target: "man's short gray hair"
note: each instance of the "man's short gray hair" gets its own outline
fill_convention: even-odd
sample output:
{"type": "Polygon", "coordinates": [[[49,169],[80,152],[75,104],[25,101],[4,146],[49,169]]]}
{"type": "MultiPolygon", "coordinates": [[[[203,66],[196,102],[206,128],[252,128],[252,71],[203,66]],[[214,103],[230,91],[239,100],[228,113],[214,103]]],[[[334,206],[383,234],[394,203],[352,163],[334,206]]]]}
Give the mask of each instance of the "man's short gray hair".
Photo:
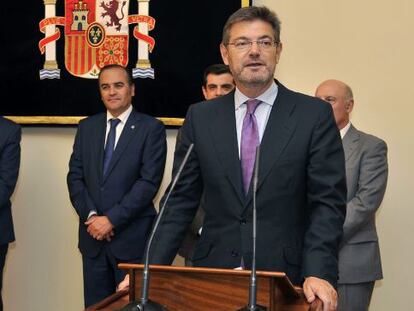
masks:
{"type": "Polygon", "coordinates": [[[222,40],[222,44],[226,45],[229,43],[230,35],[230,30],[233,25],[240,22],[259,20],[266,22],[270,24],[273,30],[274,34],[274,39],[278,44],[280,41],[280,28],[281,23],[275,12],[272,11],[266,7],[248,6],[250,7],[244,7],[238,10],[229,17],[223,29],[222,40]]]}

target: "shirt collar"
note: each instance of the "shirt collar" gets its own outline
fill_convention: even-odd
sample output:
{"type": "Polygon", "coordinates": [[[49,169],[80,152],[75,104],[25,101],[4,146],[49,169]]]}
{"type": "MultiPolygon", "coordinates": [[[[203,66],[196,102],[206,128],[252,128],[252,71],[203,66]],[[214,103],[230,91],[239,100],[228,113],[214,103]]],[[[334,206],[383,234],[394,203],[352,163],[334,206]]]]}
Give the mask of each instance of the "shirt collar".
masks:
{"type": "MultiPolygon", "coordinates": [[[[121,123],[125,124],[128,118],[132,111],[132,105],[130,105],[126,110],[117,117],[121,122],[121,123]]],[[[111,119],[115,118],[108,110],[107,113],[107,124],[111,119]]]]}
{"type": "MultiPolygon", "coordinates": [[[[273,82],[270,86],[266,91],[256,98],[257,99],[264,103],[269,104],[267,105],[273,106],[273,105],[278,93],[278,87],[274,80],[273,82]]],[[[240,106],[250,99],[246,96],[236,87],[235,96],[234,94],[235,102],[235,108],[236,110],[240,108],[240,106]]]]}
{"type": "Polygon", "coordinates": [[[341,139],[343,139],[346,134],[348,131],[351,125],[351,122],[348,122],[347,125],[340,130],[341,139]]]}

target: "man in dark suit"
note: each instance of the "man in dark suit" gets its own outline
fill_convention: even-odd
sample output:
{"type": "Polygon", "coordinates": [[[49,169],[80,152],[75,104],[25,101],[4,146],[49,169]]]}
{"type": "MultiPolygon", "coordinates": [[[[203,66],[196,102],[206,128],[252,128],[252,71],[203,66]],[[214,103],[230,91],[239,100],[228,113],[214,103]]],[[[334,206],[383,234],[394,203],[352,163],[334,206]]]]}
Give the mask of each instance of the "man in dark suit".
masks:
{"type": "Polygon", "coordinates": [[[2,311],[3,307],[1,295],[3,270],[9,243],[15,240],[11,208],[10,198],[14,190],[17,181],[20,163],[20,150],[21,130],[20,126],[0,116],[0,311],[2,311]]]}
{"type": "Polygon", "coordinates": [[[205,216],[202,233],[192,258],[195,266],[230,268],[251,267],[252,249],[252,191],[251,182],[256,146],[260,144],[260,164],[257,194],[257,269],[285,271],[294,284],[303,284],[305,295],[310,303],[318,296],[323,302],[325,310],[335,310],[337,301],[335,288],[338,275],[338,246],[345,216],[346,190],[344,155],[340,137],[330,105],[321,100],[291,91],[272,78],[282,50],[280,39],[280,23],[275,14],[266,8],[253,6],[240,9],[231,16],[224,27],[222,43],[220,47],[224,62],[229,65],[236,84],[236,91],[216,99],[191,106],[177,142],[173,172],[177,170],[190,144],[194,142],[194,149],[171,196],[164,219],[155,238],[151,254],[151,263],[171,264],[188,225],[194,216],[203,192],[205,216]]]}
{"type": "MultiPolygon", "coordinates": [[[[224,64],[214,64],[207,67],[204,72],[202,90],[205,100],[209,100],[221,96],[225,95],[232,91],[235,87],[232,75],[228,66],[224,64]]],[[[179,247],[178,254],[183,257],[184,257],[186,266],[192,266],[192,257],[194,253],[195,246],[200,236],[202,225],[204,218],[204,212],[201,201],[200,206],[190,226],[187,231],[180,248],[179,247]]]]}
{"type": "Polygon", "coordinates": [[[350,123],[350,115],[354,106],[353,92],[347,84],[337,80],[327,80],[319,85],[316,91],[316,96],[328,102],[332,105],[337,125],[340,130],[345,154],[348,193],[347,202],[347,212],[343,230],[343,236],[340,244],[339,257],[338,304],[338,311],[368,311],[374,285],[376,280],[382,279],[382,271],[378,238],[375,221],[375,215],[382,201],[386,188],[388,172],[387,157],[387,145],[383,140],[358,130],[350,123]]]}
{"type": "Polygon", "coordinates": [[[124,278],[125,273],[117,268],[118,262],[132,262],[137,263],[141,261],[147,237],[156,214],[153,202],[163,176],[166,156],[166,138],[164,126],[160,121],[135,111],[131,104],[135,89],[130,73],[124,68],[118,65],[109,65],[101,70],[99,77],[99,90],[107,112],[95,115],[80,122],[76,136],[67,179],[71,202],[80,218],[79,231],[79,248],[82,254],[83,264],[85,306],[89,306],[115,292],[117,284],[124,278]]]}

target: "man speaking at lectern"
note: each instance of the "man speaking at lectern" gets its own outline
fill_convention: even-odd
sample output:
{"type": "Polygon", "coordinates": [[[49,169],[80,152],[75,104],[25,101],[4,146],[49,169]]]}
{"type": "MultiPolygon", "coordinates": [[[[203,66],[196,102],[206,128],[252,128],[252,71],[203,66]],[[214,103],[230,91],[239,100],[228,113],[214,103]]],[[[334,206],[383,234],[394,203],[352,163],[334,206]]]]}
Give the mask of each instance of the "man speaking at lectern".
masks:
{"type": "Polygon", "coordinates": [[[285,271],[293,283],[303,285],[306,297],[310,303],[317,296],[323,301],[325,310],[335,310],[337,301],[335,288],[338,276],[338,245],[342,232],[346,201],[346,189],[344,156],[340,137],[330,105],[318,99],[291,91],[273,78],[282,50],[280,39],[280,23],[276,15],[267,8],[254,6],[240,9],[231,16],[224,27],[220,49],[224,63],[228,64],[235,80],[236,90],[222,97],[191,106],[177,141],[173,171],[176,172],[190,144],[194,142],[194,148],[167,205],[167,210],[151,249],[150,264],[170,264],[175,256],[187,227],[194,217],[203,191],[205,216],[202,233],[192,258],[194,266],[227,268],[250,267],[252,259],[252,189],[250,181],[253,171],[256,146],[260,144],[260,164],[257,194],[257,270],[285,271]]]}

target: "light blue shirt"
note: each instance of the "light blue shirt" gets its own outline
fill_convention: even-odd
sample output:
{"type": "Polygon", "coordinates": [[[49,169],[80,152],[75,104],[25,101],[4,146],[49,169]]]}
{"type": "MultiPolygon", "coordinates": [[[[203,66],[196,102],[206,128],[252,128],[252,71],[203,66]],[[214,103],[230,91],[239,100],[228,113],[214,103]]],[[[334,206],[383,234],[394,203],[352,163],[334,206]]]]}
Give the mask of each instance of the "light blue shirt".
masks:
{"type": "MultiPolygon", "coordinates": [[[[262,94],[255,98],[262,102],[256,109],[254,114],[256,117],[258,126],[260,143],[261,141],[272,109],[272,108],[278,93],[278,87],[274,80],[270,87],[262,94]]],[[[245,96],[237,87],[234,95],[235,109],[235,114],[237,135],[239,155],[240,158],[240,151],[241,135],[243,123],[244,118],[247,110],[247,106],[246,101],[252,99],[245,96]]]]}

